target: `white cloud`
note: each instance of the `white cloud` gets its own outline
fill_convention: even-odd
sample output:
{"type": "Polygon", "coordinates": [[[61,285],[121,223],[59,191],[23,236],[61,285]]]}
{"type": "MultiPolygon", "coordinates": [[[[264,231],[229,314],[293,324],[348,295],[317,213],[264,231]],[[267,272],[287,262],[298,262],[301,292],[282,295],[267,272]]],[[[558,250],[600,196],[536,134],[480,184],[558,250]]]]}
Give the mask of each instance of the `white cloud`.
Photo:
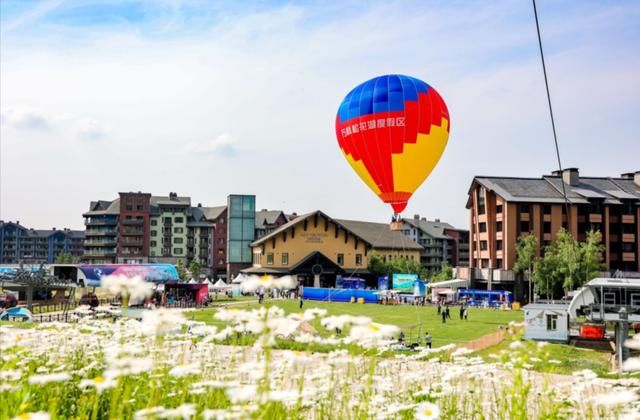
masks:
{"type": "MultiPolygon", "coordinates": [[[[38,21],[38,12],[2,38],[1,82],[2,136],[2,216],[38,225],[81,225],[81,215],[90,200],[115,198],[118,190],[176,191],[209,205],[223,204],[228,193],[256,193],[260,207],[302,212],[320,208],[337,217],[386,220],[391,212],[361,182],[341,156],[333,129],[337,106],[351,88],[370,77],[391,72],[410,74],[434,85],[448,104],[452,118],[451,139],[438,166],[412,199],[406,212],[444,219],[462,227],[467,226],[466,192],[474,174],[536,176],[554,169],[555,160],[530,4],[507,1],[447,4],[420,1],[401,8],[399,3],[353,4],[349,2],[253,8],[251,12],[215,8],[188,20],[184,10],[161,16],[164,21],[95,28],[57,22],[54,27],[38,21]],[[52,202],[67,179],[73,179],[76,186],[51,212],[40,212],[24,198],[37,193],[52,202]],[[196,156],[235,156],[216,160],[216,188],[201,180],[211,178],[211,165],[193,165],[196,156]],[[31,104],[36,119],[4,115],[16,104],[31,104]],[[32,158],[34,172],[27,180],[17,162],[32,158]],[[34,137],[56,146],[33,153],[34,137]],[[55,156],[74,156],[75,160],[61,170],[55,156]],[[24,127],[38,127],[38,116],[44,119],[46,130],[24,127]],[[25,33],[33,27],[45,32],[25,33]]],[[[611,175],[637,169],[639,119],[632,113],[640,108],[640,85],[635,75],[640,63],[637,52],[637,4],[617,5],[613,14],[604,5],[545,7],[543,2],[540,12],[563,161],[593,175],[611,175]]]]}
{"type": "Polygon", "coordinates": [[[217,154],[227,156],[235,155],[237,151],[236,146],[236,139],[226,132],[209,140],[196,143],[196,142],[189,143],[184,147],[185,152],[196,154],[217,154]]]}
{"type": "Polygon", "coordinates": [[[50,128],[50,124],[49,117],[40,111],[20,106],[8,107],[0,112],[0,122],[17,129],[36,130],[46,130],[50,128]]]}

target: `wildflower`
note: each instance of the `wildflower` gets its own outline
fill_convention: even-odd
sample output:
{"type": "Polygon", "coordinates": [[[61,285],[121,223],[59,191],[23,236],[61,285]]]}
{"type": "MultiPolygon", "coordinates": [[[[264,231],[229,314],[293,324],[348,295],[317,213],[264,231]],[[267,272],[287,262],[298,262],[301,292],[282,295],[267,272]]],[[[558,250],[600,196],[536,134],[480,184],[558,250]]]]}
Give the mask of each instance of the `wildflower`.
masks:
{"type": "Polygon", "coordinates": [[[157,406],[139,410],[134,413],[134,419],[139,420],[150,418],[152,418],[160,413],[164,412],[166,409],[162,406],[157,406]]]}
{"type": "Polygon", "coordinates": [[[129,277],[122,275],[110,275],[102,278],[102,286],[107,289],[113,294],[118,295],[128,296],[131,302],[140,302],[153,293],[153,285],[145,281],[142,277],[138,276],[129,277]]]}
{"type": "Polygon", "coordinates": [[[639,397],[638,393],[631,390],[625,390],[621,391],[603,394],[599,395],[594,398],[594,402],[596,405],[611,406],[621,405],[628,404],[632,402],[637,401],[639,397]]]}
{"type": "Polygon", "coordinates": [[[158,310],[147,311],[143,312],[141,328],[146,335],[163,335],[174,332],[186,321],[180,312],[168,309],[156,309],[158,310]]]}
{"type": "Polygon", "coordinates": [[[227,389],[226,393],[231,402],[235,404],[243,402],[247,402],[252,400],[256,397],[257,393],[257,386],[253,385],[245,385],[227,389]]]}
{"type": "Polygon", "coordinates": [[[438,406],[432,403],[428,402],[424,402],[419,404],[415,409],[414,418],[420,420],[434,420],[439,419],[440,415],[440,410],[438,406]]]}
{"type": "Polygon", "coordinates": [[[183,365],[179,365],[174,367],[169,371],[169,375],[176,377],[181,377],[189,375],[196,375],[202,372],[199,364],[193,363],[194,364],[183,365]]]}
{"type": "Polygon", "coordinates": [[[311,321],[317,317],[321,317],[325,315],[326,315],[327,311],[326,309],[318,308],[311,308],[306,310],[305,310],[303,314],[303,319],[307,321],[311,321]]]}
{"type": "Polygon", "coordinates": [[[98,376],[92,379],[87,379],[80,381],[78,386],[81,388],[94,387],[98,393],[102,392],[106,389],[111,388],[117,385],[117,380],[111,377],[98,376]]]}
{"type": "Polygon", "coordinates": [[[459,357],[464,356],[468,354],[473,353],[473,351],[469,349],[464,347],[460,347],[453,352],[451,354],[452,357],[459,357]]]}
{"type": "Polygon", "coordinates": [[[164,411],[160,411],[157,415],[161,418],[175,418],[190,419],[195,416],[196,412],[196,408],[195,404],[184,404],[172,409],[165,409],[164,411]]]}
{"type": "Polygon", "coordinates": [[[523,343],[522,343],[519,341],[513,341],[513,342],[509,344],[509,349],[514,350],[516,350],[524,347],[523,343]]]}
{"type": "Polygon", "coordinates": [[[57,382],[63,382],[67,381],[71,379],[71,375],[69,373],[61,372],[60,373],[44,374],[38,375],[33,375],[29,377],[28,382],[31,384],[36,384],[43,385],[48,383],[57,382]]]}
{"type": "Polygon", "coordinates": [[[624,361],[622,366],[623,370],[628,371],[636,371],[640,370],[640,357],[634,357],[628,359],[624,361]]]}
{"type": "Polygon", "coordinates": [[[38,412],[28,413],[24,413],[14,418],[13,420],[48,420],[51,418],[48,412],[40,411],[38,412]]]}

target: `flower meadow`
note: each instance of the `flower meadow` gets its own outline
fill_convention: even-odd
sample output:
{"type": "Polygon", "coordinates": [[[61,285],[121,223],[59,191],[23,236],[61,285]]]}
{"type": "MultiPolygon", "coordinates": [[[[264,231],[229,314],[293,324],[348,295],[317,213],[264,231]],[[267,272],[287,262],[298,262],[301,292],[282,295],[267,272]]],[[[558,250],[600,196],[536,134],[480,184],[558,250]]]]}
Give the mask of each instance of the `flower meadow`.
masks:
{"type": "MultiPolygon", "coordinates": [[[[145,311],[141,320],[128,319],[102,320],[82,318],[73,323],[50,323],[27,329],[9,325],[0,325],[0,418],[154,419],[158,418],[207,419],[255,418],[260,419],[394,419],[491,419],[640,418],[639,381],[630,377],[603,380],[590,371],[580,371],[571,376],[539,373],[532,369],[536,364],[547,363],[544,344],[513,342],[507,350],[495,356],[495,361],[488,363],[463,347],[446,346],[435,349],[420,348],[414,352],[391,352],[389,347],[399,332],[396,326],[378,324],[365,317],[329,316],[320,308],[287,315],[276,306],[253,310],[220,309],[213,315],[227,327],[221,328],[187,320],[180,310],[161,309],[145,311]],[[316,343],[332,349],[326,352],[279,350],[273,347],[280,340],[290,340],[303,346],[316,343]],[[344,336],[321,337],[303,327],[315,318],[329,331],[344,329],[344,336]],[[247,336],[252,336],[251,345],[240,345],[247,336]]],[[[630,347],[640,345],[640,340],[631,340],[630,347]]]]}

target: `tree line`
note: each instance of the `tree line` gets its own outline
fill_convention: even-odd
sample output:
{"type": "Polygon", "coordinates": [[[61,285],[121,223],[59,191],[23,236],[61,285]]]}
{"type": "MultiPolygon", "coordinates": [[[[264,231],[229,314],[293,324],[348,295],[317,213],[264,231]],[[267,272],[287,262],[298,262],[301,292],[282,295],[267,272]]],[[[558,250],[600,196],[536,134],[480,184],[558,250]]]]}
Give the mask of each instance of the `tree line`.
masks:
{"type": "Polygon", "coordinates": [[[399,257],[393,258],[387,261],[383,257],[373,251],[369,256],[368,263],[368,271],[376,277],[390,275],[394,273],[413,274],[417,274],[420,279],[428,279],[433,282],[453,279],[453,268],[446,262],[442,263],[440,271],[434,274],[430,274],[427,268],[422,265],[419,261],[403,257],[399,257]]]}
{"type": "Polygon", "coordinates": [[[605,248],[602,242],[602,233],[597,230],[590,230],[586,235],[585,241],[579,242],[566,229],[562,228],[558,232],[556,238],[547,246],[543,248],[540,257],[538,253],[538,240],[536,236],[530,233],[519,237],[516,250],[517,258],[514,267],[515,271],[525,274],[534,288],[533,293],[539,295],[543,295],[548,299],[560,298],[567,292],[578,288],[599,275],[605,268],[602,255],[605,248]]]}

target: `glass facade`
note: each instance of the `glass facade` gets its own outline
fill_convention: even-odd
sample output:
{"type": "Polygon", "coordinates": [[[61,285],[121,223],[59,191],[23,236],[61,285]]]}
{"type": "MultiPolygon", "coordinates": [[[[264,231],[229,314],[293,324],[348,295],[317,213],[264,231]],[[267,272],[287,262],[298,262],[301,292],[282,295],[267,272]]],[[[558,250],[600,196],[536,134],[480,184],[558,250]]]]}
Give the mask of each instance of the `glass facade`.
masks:
{"type": "Polygon", "coordinates": [[[252,253],[250,245],[255,239],[255,195],[230,195],[227,202],[228,210],[227,248],[227,259],[228,263],[246,263],[250,264],[252,261],[252,253]]]}

